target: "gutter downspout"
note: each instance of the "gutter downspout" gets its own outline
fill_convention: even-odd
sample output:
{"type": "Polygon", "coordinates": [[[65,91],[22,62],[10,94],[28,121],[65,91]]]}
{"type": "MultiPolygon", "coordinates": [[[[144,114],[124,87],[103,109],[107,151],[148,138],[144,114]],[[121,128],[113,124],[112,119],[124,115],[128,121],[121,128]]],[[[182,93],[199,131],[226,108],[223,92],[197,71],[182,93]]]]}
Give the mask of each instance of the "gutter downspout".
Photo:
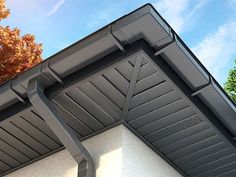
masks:
{"type": "Polygon", "coordinates": [[[33,79],[29,81],[28,90],[28,97],[30,101],[34,107],[43,118],[47,124],[55,134],[70,153],[78,164],[78,177],[95,177],[95,169],[93,160],[90,154],[89,153],[81,143],[74,132],[73,131],[65,122],[62,116],[56,111],[51,102],[45,95],[44,92],[44,86],[38,81],[33,79]]]}

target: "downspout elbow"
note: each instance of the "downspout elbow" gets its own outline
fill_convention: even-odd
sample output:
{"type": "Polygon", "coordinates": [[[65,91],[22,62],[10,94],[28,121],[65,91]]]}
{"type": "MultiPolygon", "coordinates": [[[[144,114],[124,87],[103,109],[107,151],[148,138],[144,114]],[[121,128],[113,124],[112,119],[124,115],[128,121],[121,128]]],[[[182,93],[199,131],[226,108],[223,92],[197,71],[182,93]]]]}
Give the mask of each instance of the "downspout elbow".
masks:
{"type": "Polygon", "coordinates": [[[38,81],[34,79],[29,82],[28,89],[28,97],[30,101],[39,114],[40,114],[50,128],[66,148],[70,153],[74,159],[78,164],[79,168],[78,169],[78,177],[95,177],[95,169],[93,160],[91,156],[87,150],[82,144],[79,140],[76,135],[69,126],[65,123],[64,118],[60,114],[53,106],[50,100],[45,96],[44,91],[44,86],[38,81]]]}

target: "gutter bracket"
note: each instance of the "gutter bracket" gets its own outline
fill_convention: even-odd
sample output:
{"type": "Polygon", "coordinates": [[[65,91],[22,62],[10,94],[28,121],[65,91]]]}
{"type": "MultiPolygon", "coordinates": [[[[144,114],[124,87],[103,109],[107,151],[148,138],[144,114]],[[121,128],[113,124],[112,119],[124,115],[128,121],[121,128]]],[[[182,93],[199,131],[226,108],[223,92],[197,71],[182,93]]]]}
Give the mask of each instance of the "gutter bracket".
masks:
{"type": "Polygon", "coordinates": [[[28,97],[30,101],[39,114],[40,114],[50,128],[70,153],[74,159],[78,164],[78,177],[95,177],[95,169],[93,160],[91,156],[87,150],[82,144],[76,135],[73,131],[65,122],[63,118],[54,107],[51,100],[50,100],[45,96],[44,91],[44,86],[36,79],[32,79],[29,81],[28,90],[28,97]]]}
{"type": "Polygon", "coordinates": [[[40,64],[40,71],[39,71],[41,75],[45,78],[51,83],[53,83],[53,82],[49,77],[48,78],[44,72],[43,74],[42,68],[42,64],[40,64]]]}
{"type": "Polygon", "coordinates": [[[109,27],[109,37],[110,35],[112,39],[117,47],[123,52],[125,52],[125,49],[122,45],[114,35],[112,32],[111,25],[109,27]]]}
{"type": "Polygon", "coordinates": [[[197,90],[192,93],[191,96],[195,96],[202,92],[210,86],[212,85],[212,78],[213,77],[209,76],[209,82],[206,84],[202,86],[197,90]]]}
{"type": "Polygon", "coordinates": [[[24,97],[23,99],[22,96],[15,91],[12,86],[12,80],[10,80],[10,86],[9,87],[11,91],[12,91],[19,101],[23,103],[24,105],[25,103],[24,97]]]}
{"type": "Polygon", "coordinates": [[[172,41],[169,42],[165,44],[158,49],[157,48],[157,52],[154,53],[154,56],[158,56],[159,55],[169,48],[170,47],[174,45],[175,44],[176,44],[175,36],[174,34],[172,41]]]}
{"type": "Polygon", "coordinates": [[[47,62],[47,67],[49,71],[53,78],[61,84],[63,85],[64,84],[62,80],[58,75],[58,74],[55,73],[55,70],[54,72],[50,66],[49,60],[45,61],[47,62]]]}

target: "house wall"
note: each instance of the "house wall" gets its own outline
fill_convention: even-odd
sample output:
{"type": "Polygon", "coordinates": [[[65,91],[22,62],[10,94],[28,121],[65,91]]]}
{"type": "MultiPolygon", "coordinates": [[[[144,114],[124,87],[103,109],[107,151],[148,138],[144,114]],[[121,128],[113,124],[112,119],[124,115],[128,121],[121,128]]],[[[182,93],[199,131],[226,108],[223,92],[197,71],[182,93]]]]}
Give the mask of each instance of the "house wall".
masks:
{"type": "Polygon", "coordinates": [[[122,147],[123,145],[122,154],[122,177],[178,177],[182,176],[177,171],[158,155],[145,144],[137,137],[126,128],[122,126],[122,147]]]}
{"type": "MultiPolygon", "coordinates": [[[[94,160],[96,168],[96,177],[142,177],[146,176],[151,177],[177,177],[181,176],[176,170],[167,163],[147,146],[126,128],[121,125],[102,133],[87,140],[83,142],[84,145],[88,150],[91,154],[94,160]]],[[[77,165],[66,149],[61,151],[25,167],[5,176],[6,177],[77,177],[77,165]]]]}

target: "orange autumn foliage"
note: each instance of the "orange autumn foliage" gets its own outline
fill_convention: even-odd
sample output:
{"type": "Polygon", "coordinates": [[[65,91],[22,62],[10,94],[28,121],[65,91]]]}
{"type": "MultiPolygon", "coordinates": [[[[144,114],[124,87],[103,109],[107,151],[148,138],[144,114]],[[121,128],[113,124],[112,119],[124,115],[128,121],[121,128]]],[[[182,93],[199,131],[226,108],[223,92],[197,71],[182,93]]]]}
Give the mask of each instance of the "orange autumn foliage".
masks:
{"type": "Polygon", "coordinates": [[[5,5],[5,1],[7,0],[0,0],[0,20],[5,19],[10,13],[8,9],[6,9],[5,5]]]}
{"type": "MultiPolygon", "coordinates": [[[[27,34],[21,37],[20,34],[20,30],[16,28],[12,29],[11,30],[8,26],[4,27],[0,26],[0,85],[10,79],[11,79],[20,73],[28,69],[41,62],[42,60],[41,56],[42,52],[42,45],[40,44],[35,43],[35,39],[33,35],[29,34],[27,34]]],[[[5,6],[5,0],[0,0],[0,20],[4,19],[9,15],[9,11],[5,6]]]]}

